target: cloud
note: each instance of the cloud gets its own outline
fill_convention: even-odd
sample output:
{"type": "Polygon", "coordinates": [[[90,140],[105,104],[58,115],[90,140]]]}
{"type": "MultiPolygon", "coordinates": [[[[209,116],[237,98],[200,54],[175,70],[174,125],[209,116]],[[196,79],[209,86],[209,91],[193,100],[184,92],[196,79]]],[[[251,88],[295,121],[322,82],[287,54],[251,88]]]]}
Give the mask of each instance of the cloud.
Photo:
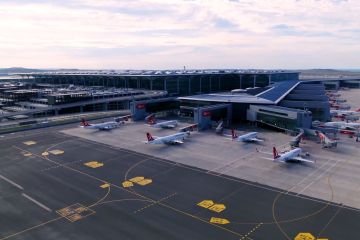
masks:
{"type": "Polygon", "coordinates": [[[360,36],[359,32],[360,20],[358,13],[360,9],[360,2],[353,0],[346,1],[326,0],[308,1],[302,0],[294,1],[272,0],[191,0],[109,0],[105,1],[91,0],[3,0],[0,9],[1,18],[0,25],[0,65],[5,66],[60,67],[86,67],[141,68],[145,67],[162,68],[190,65],[194,67],[250,67],[263,68],[276,67],[301,68],[309,64],[308,58],[318,59],[313,67],[345,67],[360,61],[360,36]]]}

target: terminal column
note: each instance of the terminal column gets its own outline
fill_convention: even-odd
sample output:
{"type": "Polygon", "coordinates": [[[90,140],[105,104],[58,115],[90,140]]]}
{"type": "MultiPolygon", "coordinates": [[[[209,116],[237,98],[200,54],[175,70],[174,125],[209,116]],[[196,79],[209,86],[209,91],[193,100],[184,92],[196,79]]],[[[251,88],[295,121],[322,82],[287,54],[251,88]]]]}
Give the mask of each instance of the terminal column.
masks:
{"type": "Polygon", "coordinates": [[[269,74],[268,77],[268,85],[272,84],[271,83],[271,76],[273,75],[269,74]]]}

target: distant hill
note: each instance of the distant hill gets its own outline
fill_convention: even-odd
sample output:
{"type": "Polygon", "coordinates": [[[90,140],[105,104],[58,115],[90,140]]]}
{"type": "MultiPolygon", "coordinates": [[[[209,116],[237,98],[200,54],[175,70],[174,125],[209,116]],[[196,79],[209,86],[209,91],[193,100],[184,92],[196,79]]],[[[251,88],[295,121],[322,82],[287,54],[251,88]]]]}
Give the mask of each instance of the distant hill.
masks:
{"type": "Polygon", "coordinates": [[[0,68],[0,75],[2,75],[4,76],[16,73],[23,73],[38,72],[55,71],[59,72],[64,71],[78,71],[78,69],[34,69],[30,68],[16,67],[13,67],[9,68],[0,68]]]}
{"type": "Polygon", "coordinates": [[[19,73],[36,72],[41,72],[46,70],[34,69],[18,67],[13,67],[11,68],[0,68],[0,74],[3,75],[7,75],[15,73],[19,73]]]}

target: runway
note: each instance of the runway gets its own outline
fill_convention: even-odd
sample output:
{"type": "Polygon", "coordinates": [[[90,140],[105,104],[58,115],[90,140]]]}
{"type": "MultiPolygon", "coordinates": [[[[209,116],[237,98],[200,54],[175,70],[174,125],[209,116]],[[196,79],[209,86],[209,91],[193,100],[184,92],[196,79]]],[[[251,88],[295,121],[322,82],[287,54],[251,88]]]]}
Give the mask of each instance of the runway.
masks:
{"type": "Polygon", "coordinates": [[[220,175],[201,169],[124,149],[117,148],[60,133],[54,128],[31,133],[5,137],[0,140],[1,151],[0,174],[0,240],[13,239],[176,239],[293,239],[300,233],[308,233],[323,239],[359,239],[360,211],[354,208],[332,203],[283,190],[225,175],[220,175]]]}

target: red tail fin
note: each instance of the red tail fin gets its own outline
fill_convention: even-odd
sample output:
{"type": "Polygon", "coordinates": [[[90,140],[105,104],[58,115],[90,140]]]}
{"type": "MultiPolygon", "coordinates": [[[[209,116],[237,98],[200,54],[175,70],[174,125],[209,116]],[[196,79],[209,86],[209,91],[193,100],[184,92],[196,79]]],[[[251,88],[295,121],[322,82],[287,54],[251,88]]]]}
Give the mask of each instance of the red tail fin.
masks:
{"type": "Polygon", "coordinates": [[[232,139],[234,139],[238,137],[234,129],[231,130],[232,135],[232,139]]]}
{"type": "Polygon", "coordinates": [[[356,110],[356,112],[360,112],[360,108],[356,110]]]}
{"type": "Polygon", "coordinates": [[[147,123],[151,125],[156,123],[155,116],[155,114],[152,114],[148,115],[145,119],[147,123]]]}
{"type": "Polygon", "coordinates": [[[149,142],[155,140],[150,133],[146,133],[147,138],[149,142]]]}
{"type": "Polygon", "coordinates": [[[155,124],[155,117],[154,116],[150,116],[147,120],[147,123],[151,125],[155,124]]]}
{"type": "Polygon", "coordinates": [[[84,119],[82,119],[81,122],[82,126],[90,126],[90,124],[84,119]]]}
{"type": "Polygon", "coordinates": [[[273,148],[273,155],[274,159],[278,157],[279,157],[279,155],[276,148],[274,146],[273,148]]]}

